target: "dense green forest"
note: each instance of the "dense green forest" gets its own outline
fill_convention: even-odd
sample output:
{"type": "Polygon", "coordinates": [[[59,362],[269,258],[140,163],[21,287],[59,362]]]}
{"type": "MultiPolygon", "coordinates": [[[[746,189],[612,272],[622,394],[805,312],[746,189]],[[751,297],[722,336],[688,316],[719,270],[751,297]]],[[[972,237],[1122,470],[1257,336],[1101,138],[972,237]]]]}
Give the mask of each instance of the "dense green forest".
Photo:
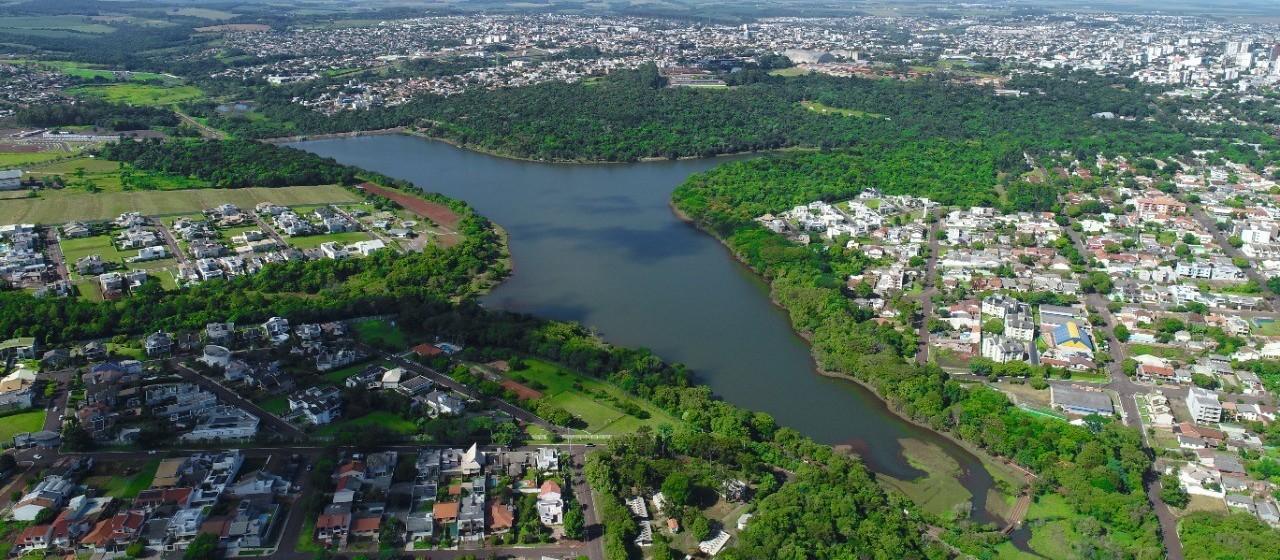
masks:
{"type": "Polygon", "coordinates": [[[174,140],[163,142],[156,140],[110,143],[101,148],[101,155],[107,159],[128,163],[140,169],[202,179],[219,188],[266,187],[330,184],[350,185],[356,183],[357,169],[339,164],[331,158],[325,158],[300,150],[257,142],[238,140],[174,140]]]}
{"type": "Polygon", "coordinates": [[[1019,74],[1006,86],[1029,93],[1022,96],[997,96],[992,89],[927,77],[912,81],[816,76],[778,77],[756,69],[732,74],[730,89],[667,88],[657,69],[650,66],[636,70],[615,72],[590,84],[546,83],[527,87],[472,91],[448,97],[425,95],[403,105],[327,116],[291,102],[295,96],[308,97],[325,83],[274,86],[217,82],[201,85],[207,90],[256,100],[267,119],[223,118],[204,103],[187,108],[239,136],[260,138],[416,126],[429,134],[484,150],[537,159],[626,161],[649,157],[686,157],[796,147],[830,147],[937,139],[960,140],[981,139],[990,147],[998,169],[1019,168],[1023,151],[1042,153],[1065,150],[1083,155],[1097,153],[1189,154],[1191,150],[1218,146],[1222,137],[1273,145],[1276,141],[1261,132],[1232,125],[1202,125],[1179,120],[1163,112],[1153,96],[1160,91],[1128,80],[1087,73],[1019,74]],[[807,100],[857,112],[855,116],[821,114],[800,105],[807,100]],[[1133,119],[1094,119],[1091,114],[1105,111],[1133,119]]]}
{"type": "Polygon", "coordinates": [[[75,103],[36,105],[22,108],[14,115],[20,124],[37,127],[81,126],[90,125],[113,131],[123,131],[176,126],[179,120],[172,111],[145,106],[133,106],[109,102],[93,98],[88,98],[75,103]]]}
{"type": "Polygon", "coordinates": [[[1179,532],[1187,560],[1249,560],[1259,558],[1275,558],[1280,552],[1280,534],[1262,523],[1255,517],[1247,513],[1237,512],[1227,515],[1200,512],[1189,515],[1179,522],[1179,532]]]}
{"type": "Polygon", "coordinates": [[[887,191],[927,195],[948,203],[971,204],[987,201],[991,195],[982,188],[994,178],[983,147],[976,143],[941,143],[896,147],[870,147],[826,154],[790,154],[723,165],[691,178],[673,194],[676,207],[699,225],[724,239],[741,259],[770,280],[774,298],[789,311],[794,328],[809,335],[819,364],[826,370],[842,373],[866,382],[903,413],[938,430],[948,431],[998,456],[1010,458],[1038,473],[1037,492],[1060,492],[1080,515],[1094,519],[1105,529],[1091,541],[1105,557],[1160,558],[1157,523],[1144,492],[1143,479],[1151,463],[1138,432],[1113,423],[1088,428],[1029,415],[1014,406],[1003,394],[987,388],[962,386],[932,364],[921,367],[906,359],[915,353],[914,334],[871,321],[871,314],[855,305],[841,290],[851,257],[838,249],[798,246],[750,221],[763,212],[778,212],[815,199],[835,200],[874,185],[887,191]]]}

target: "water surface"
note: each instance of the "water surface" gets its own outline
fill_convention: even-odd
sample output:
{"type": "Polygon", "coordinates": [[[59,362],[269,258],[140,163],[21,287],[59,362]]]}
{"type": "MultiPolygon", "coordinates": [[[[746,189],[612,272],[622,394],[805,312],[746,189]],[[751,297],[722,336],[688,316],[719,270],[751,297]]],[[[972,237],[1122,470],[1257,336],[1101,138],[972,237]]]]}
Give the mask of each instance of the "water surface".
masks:
{"type": "Polygon", "coordinates": [[[771,413],[778,422],[823,443],[852,445],[872,470],[905,480],[921,475],[902,458],[900,439],[917,438],[942,447],[965,471],[962,481],[974,496],[977,521],[990,519],[981,511],[993,481],[975,456],[946,439],[897,417],[873,394],[855,383],[819,376],[805,342],[792,331],[785,312],[771,304],[766,284],[734,259],[718,241],[676,218],[669,207],[670,192],[690,175],[726,161],[721,159],[590,165],[548,164],[495,157],[412,136],[374,136],[309,141],[293,145],[350,164],[409,181],[422,188],[464,200],[508,231],[514,274],[484,299],[484,304],[587,325],[615,344],[648,348],[664,359],[684,363],[719,396],[744,408],[771,413]]]}

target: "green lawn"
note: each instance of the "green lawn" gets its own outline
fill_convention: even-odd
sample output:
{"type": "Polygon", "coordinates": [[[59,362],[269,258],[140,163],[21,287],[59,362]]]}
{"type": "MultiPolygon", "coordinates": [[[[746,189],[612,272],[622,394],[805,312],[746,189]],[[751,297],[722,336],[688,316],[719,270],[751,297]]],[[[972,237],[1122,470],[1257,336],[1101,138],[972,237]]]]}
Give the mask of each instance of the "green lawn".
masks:
{"type": "Polygon", "coordinates": [[[865,112],[864,111],[840,108],[829,106],[817,101],[801,101],[801,106],[820,114],[840,115],[842,116],[862,118],[884,118],[883,114],[865,112]]]}
{"type": "Polygon", "coordinates": [[[14,435],[21,433],[35,432],[43,429],[47,411],[40,409],[0,417],[0,443],[12,443],[14,435]]]}
{"type": "Polygon", "coordinates": [[[93,194],[82,191],[53,191],[42,193],[40,197],[9,200],[0,205],[0,223],[23,223],[59,224],[80,220],[100,220],[113,219],[123,212],[136,211],[148,215],[188,214],[226,203],[234,204],[243,209],[250,209],[260,202],[270,202],[285,206],[313,203],[351,202],[357,200],[357,196],[337,185],[268,188],[218,189],[205,188],[185,190],[110,192],[93,194]]]}
{"type": "Polygon", "coordinates": [[[62,239],[59,243],[69,269],[74,272],[75,262],[79,259],[94,254],[99,254],[105,262],[121,263],[124,258],[136,256],[136,251],[118,251],[113,244],[110,234],[74,239],[62,239]]]}
{"type": "Polygon", "coordinates": [[[167,86],[137,83],[116,83],[108,85],[79,86],[68,91],[75,95],[99,97],[108,101],[133,105],[160,106],[169,106],[181,102],[202,98],[205,93],[198,88],[190,85],[176,86],[167,86]]]}
{"type": "Polygon", "coordinates": [[[316,435],[333,435],[343,426],[357,426],[378,425],[404,435],[410,435],[417,432],[417,427],[414,422],[402,418],[394,413],[385,411],[376,411],[357,418],[339,421],[323,427],[316,431],[316,435]]]}
{"type": "Polygon", "coordinates": [[[1189,351],[1182,348],[1149,345],[1143,344],[1130,344],[1129,349],[1131,355],[1147,354],[1172,360],[1176,360],[1184,362],[1190,362],[1192,357],[1189,351]]]}
{"type": "Polygon", "coordinates": [[[38,152],[8,152],[0,151],[0,167],[5,168],[12,168],[44,163],[53,160],[71,155],[72,152],[60,149],[52,149],[38,152]]]}
{"type": "Polygon", "coordinates": [[[371,239],[369,233],[356,231],[358,232],[349,232],[293,237],[287,239],[290,244],[299,249],[306,249],[317,248],[324,243],[333,242],[343,245],[371,239]]]}
{"type": "MultiPolygon", "coordinates": [[[[150,487],[153,481],[161,460],[157,458],[148,461],[134,474],[130,476],[119,476],[114,472],[109,472],[92,476],[85,480],[85,484],[98,490],[103,495],[121,499],[129,499],[136,498],[140,492],[150,487]]],[[[117,470],[125,465],[113,465],[117,470]]]]}
{"type": "Polygon", "coordinates": [[[525,369],[509,373],[508,377],[520,376],[530,382],[540,383],[546,387],[537,389],[552,403],[563,408],[588,424],[587,431],[594,434],[613,435],[632,432],[644,425],[655,427],[663,424],[674,425],[679,422],[663,410],[646,401],[633,397],[614,385],[570,371],[548,362],[536,359],[522,359],[529,366],[525,369]],[[592,392],[603,393],[615,400],[633,403],[650,413],[650,418],[643,419],[627,414],[609,401],[595,397],[592,392]],[[575,382],[581,385],[581,390],[574,387],[575,382]]]}
{"type": "Polygon", "coordinates": [[[384,320],[361,321],[354,325],[355,332],[359,339],[371,345],[389,347],[400,349],[407,348],[408,343],[402,330],[390,321],[384,320]]]}
{"type": "Polygon", "coordinates": [[[286,395],[277,395],[256,403],[260,408],[278,416],[287,413],[289,410],[288,399],[286,395]]]}

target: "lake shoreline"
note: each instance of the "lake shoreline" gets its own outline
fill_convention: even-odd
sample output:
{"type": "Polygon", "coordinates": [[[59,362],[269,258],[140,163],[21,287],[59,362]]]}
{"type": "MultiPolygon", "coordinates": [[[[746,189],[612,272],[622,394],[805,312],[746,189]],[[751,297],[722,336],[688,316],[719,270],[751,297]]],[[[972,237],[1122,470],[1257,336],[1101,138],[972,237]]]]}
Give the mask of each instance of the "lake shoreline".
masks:
{"type": "MultiPolygon", "coordinates": [[[[821,376],[853,382],[864,388],[885,405],[885,409],[903,421],[941,437],[969,453],[980,462],[994,481],[1002,478],[996,473],[990,472],[989,463],[993,466],[1002,462],[998,458],[986,452],[969,442],[963,441],[948,431],[942,431],[921,422],[904,414],[901,408],[885,397],[876,387],[865,381],[851,375],[827,370],[819,364],[812,345],[812,334],[796,329],[792,325],[792,331],[804,341],[809,348],[814,370],[821,376]]],[[[772,304],[790,317],[790,311],[773,296],[771,279],[752,268],[723,238],[700,226],[673,203],[669,204],[674,215],[683,222],[703,233],[717,240],[733,259],[770,287],[769,299],[772,304]]],[[[1004,521],[1003,517],[988,510],[988,515],[1004,521]]],[[[905,448],[903,458],[906,459],[905,448]]]]}

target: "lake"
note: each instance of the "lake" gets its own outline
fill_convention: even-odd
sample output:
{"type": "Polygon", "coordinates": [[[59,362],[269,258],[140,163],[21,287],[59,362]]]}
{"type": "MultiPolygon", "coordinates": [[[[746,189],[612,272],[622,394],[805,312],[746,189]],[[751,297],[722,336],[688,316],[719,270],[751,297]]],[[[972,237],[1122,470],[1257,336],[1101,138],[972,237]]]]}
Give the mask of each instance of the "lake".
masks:
{"type": "Polygon", "coordinates": [[[874,394],[856,383],[819,376],[806,343],[791,328],[786,313],[771,303],[766,283],[734,259],[720,242],[675,217],[669,206],[670,193],[689,176],[729,160],[715,159],[591,165],[538,163],[496,157],[413,136],[389,135],[307,141],[292,146],[415,183],[418,187],[463,200],[508,231],[514,274],[484,298],[484,305],[581,323],[596,330],[608,341],[622,345],[648,348],[664,359],[685,364],[720,397],[742,407],[771,414],[778,422],[825,444],[852,446],[872,470],[903,480],[922,475],[903,458],[903,440],[917,440],[937,446],[960,466],[960,480],[973,495],[976,521],[992,520],[982,509],[994,481],[976,456],[949,440],[894,416],[874,394]]]}

